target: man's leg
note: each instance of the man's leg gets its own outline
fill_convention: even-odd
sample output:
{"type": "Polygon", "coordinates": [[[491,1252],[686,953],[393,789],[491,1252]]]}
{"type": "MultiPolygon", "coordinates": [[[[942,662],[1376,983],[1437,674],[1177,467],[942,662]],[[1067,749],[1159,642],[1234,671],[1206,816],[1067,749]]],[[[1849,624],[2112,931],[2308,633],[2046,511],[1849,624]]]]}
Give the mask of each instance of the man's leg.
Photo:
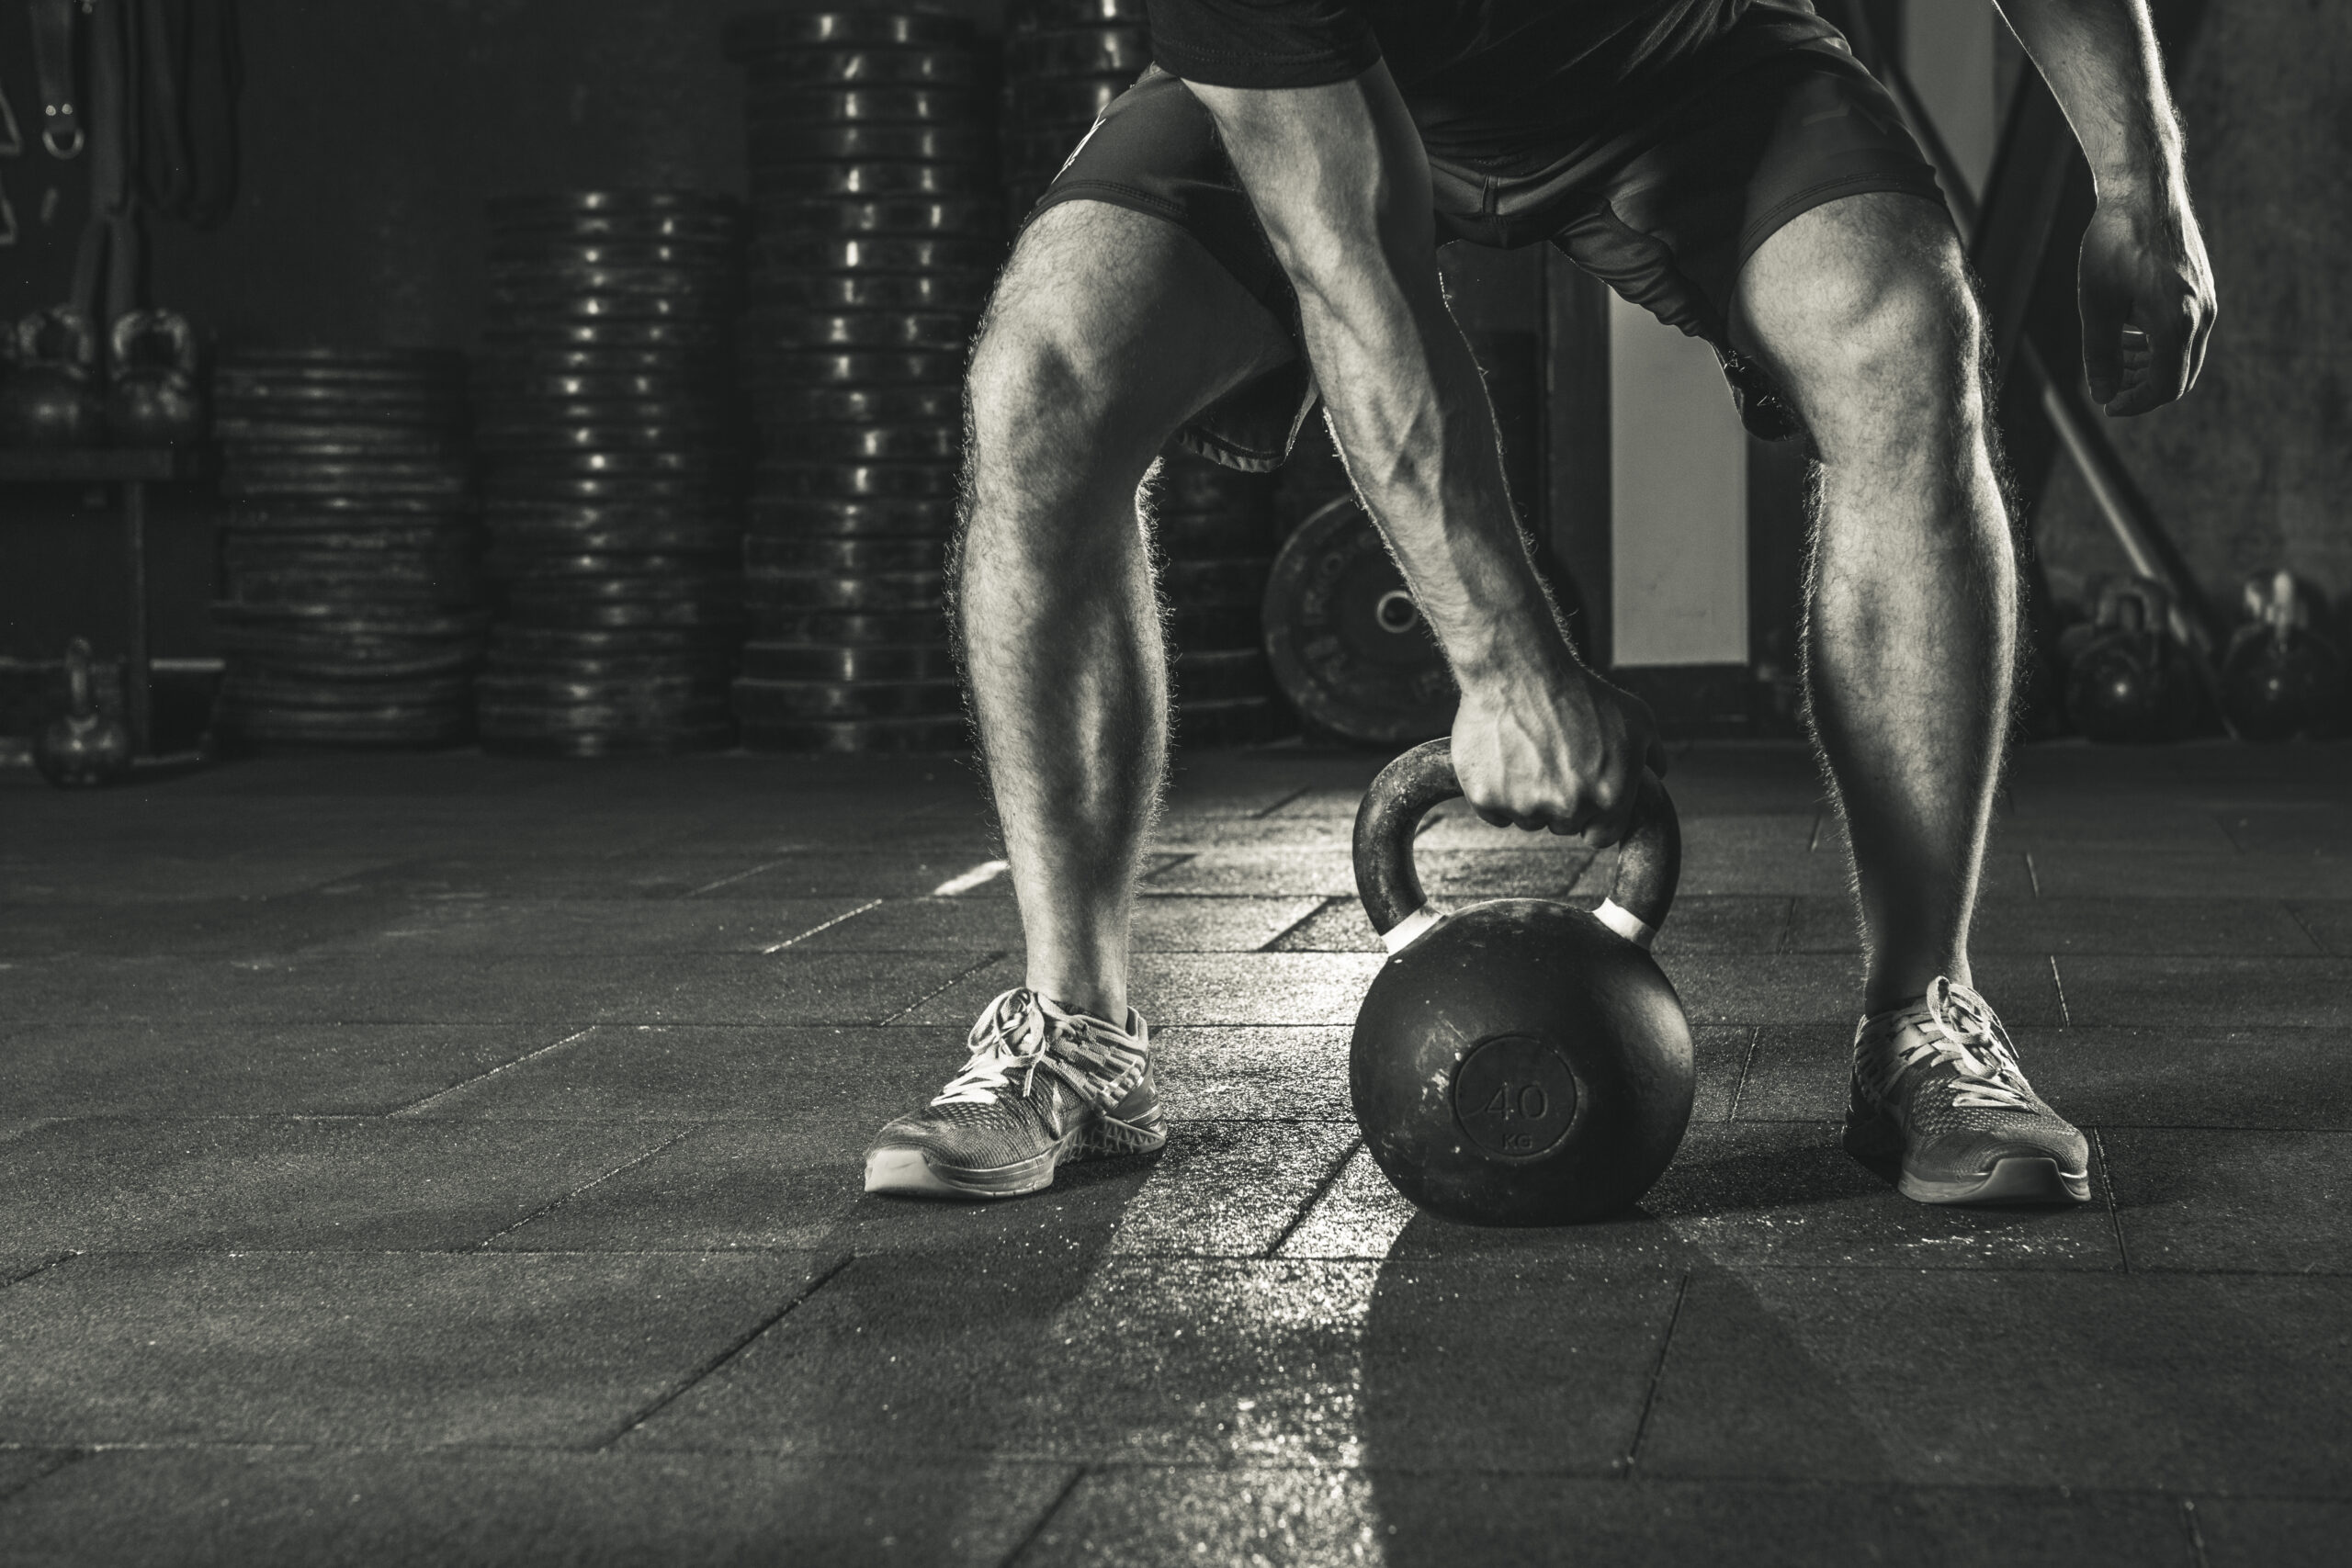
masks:
{"type": "Polygon", "coordinates": [[[1872,192],[1804,213],[1764,243],[1739,277],[1737,333],[1788,389],[1813,434],[1821,467],[1806,626],[1806,675],[1811,717],[1852,846],[1868,964],[1865,1010],[1873,1013],[1921,995],[1939,975],[1968,984],[1967,936],[2007,724],[2017,616],[2012,547],[1981,390],[1978,317],[1950,220],[1930,204],[1905,194],[1872,192]]]}
{"type": "Polygon", "coordinates": [[[929,1103],[885,1125],[865,1156],[867,1190],[933,1196],[1005,1197],[1050,1187],[1060,1162],[1091,1154],[1151,1152],[1166,1141],[1144,1024],[1126,1004],[1127,946],[1136,869],[1158,800],[1165,752],[1167,679],[1149,553],[1136,511],[1136,488],[1174,431],[1215,399],[1295,352],[1275,320],[1190,234],[1161,220],[1091,200],[1051,207],[1029,226],[999,287],[975,355],[968,395],[970,446],[964,525],[956,555],[956,605],[974,704],[1027,944],[1026,983],[992,1002],[972,1032],[967,1066],[929,1103]]]}
{"type": "Polygon", "coordinates": [[[1980,376],[1980,325],[1955,234],[1936,206],[1916,196],[1875,192],[1819,207],[1791,222],[1759,249],[1739,279],[1739,332],[1792,397],[1816,444],[1822,471],[1805,637],[1809,708],[1851,844],[1869,968],[1844,1142],[1856,1154],[1895,1160],[1905,1196],[1938,1203],[2084,1201],[2089,1196],[2086,1140],[2035,1094],[1991,1008],[1972,990],[1966,942],[2006,734],[2018,613],[2012,552],[1980,376]]]}
{"type": "Polygon", "coordinates": [[[972,364],[967,513],[958,556],[957,610],[980,736],[1027,942],[1027,985],[1067,1006],[1114,1021],[1124,1020],[1132,887],[1165,767],[1167,673],[1148,550],[1136,517],[1136,491],[1159,451],[1185,421],[1210,401],[1295,352],[1277,321],[1188,234],[1160,220],[1094,201],[1070,201],[1046,210],[1030,226],[1000,285],[972,364]]]}

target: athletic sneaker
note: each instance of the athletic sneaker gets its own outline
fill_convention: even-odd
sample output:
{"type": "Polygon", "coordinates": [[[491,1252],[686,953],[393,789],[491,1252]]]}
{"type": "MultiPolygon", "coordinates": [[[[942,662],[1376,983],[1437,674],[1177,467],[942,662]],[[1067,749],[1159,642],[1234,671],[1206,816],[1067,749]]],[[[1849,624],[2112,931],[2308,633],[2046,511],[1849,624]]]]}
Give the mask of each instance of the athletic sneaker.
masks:
{"type": "Polygon", "coordinates": [[[1940,976],[1919,1001],[1864,1019],[1858,1027],[1844,1145],[1858,1156],[1900,1160],[1900,1191],[1915,1201],[1930,1203],[2059,1203],[2088,1201],[2088,1146],[2084,1135],[2039,1098],[2028,1081],[2006,1032],[1984,998],[1967,987],[1940,976]]]}
{"type": "Polygon", "coordinates": [[[1063,1160],[1158,1151],[1167,1139],[1149,1060],[1148,1027],[1131,1009],[1124,1030],[1090,1015],[1068,1010],[1035,991],[1017,987],[996,998],[969,1032],[970,1060],[927,1108],[888,1123],[866,1154],[865,1190],[978,1198],[1008,1197],[1047,1189],[1063,1160]]]}

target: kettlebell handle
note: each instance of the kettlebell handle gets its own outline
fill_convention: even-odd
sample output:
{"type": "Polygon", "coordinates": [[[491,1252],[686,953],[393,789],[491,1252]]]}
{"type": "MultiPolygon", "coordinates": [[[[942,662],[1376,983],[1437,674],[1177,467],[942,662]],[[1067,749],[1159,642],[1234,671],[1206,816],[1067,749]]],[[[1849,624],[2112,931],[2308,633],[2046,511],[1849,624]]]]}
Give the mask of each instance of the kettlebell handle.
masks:
{"type": "MultiPolygon", "coordinates": [[[[1443,917],[1426,898],[1414,864],[1413,845],[1419,822],[1432,807],[1463,793],[1453,766],[1450,739],[1441,738],[1396,757],[1378,775],[1359,808],[1353,834],[1353,860],[1359,894],[1373,924],[1391,952],[1397,951],[1443,917]]],[[[1644,770],[1627,838],[1623,841],[1615,884],[1597,916],[1616,931],[1646,950],[1671,905],[1679,880],[1680,852],[1679,820],[1670,798],[1655,774],[1644,770]]]]}

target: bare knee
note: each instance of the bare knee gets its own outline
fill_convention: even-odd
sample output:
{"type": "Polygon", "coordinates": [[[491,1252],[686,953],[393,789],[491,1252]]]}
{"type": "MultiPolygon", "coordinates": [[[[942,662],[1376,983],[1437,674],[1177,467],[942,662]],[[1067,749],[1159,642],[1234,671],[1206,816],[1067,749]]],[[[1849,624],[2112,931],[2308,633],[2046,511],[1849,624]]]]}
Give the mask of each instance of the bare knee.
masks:
{"type": "Polygon", "coordinates": [[[1797,394],[1826,464],[1864,463],[1873,467],[1926,462],[1947,467],[1983,447],[1982,321],[1975,301],[1955,260],[1949,267],[1911,267],[1851,280],[1822,302],[1809,344],[1798,355],[1797,394]]]}

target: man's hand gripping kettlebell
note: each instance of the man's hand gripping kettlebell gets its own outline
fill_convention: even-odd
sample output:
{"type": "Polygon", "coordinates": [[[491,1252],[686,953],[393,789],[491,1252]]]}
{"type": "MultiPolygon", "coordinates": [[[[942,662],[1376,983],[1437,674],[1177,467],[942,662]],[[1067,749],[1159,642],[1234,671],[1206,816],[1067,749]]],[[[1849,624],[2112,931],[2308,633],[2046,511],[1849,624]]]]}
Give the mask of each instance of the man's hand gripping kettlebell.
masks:
{"type": "Polygon", "coordinates": [[[1493,825],[1585,836],[1597,846],[1613,844],[1625,835],[1643,768],[1664,777],[1667,755],[1647,704],[1611,685],[1581,666],[1562,639],[1555,648],[1541,649],[1487,671],[1456,671],[1463,696],[1453,728],[1453,757],[1464,795],[1481,818],[1493,825]]]}

